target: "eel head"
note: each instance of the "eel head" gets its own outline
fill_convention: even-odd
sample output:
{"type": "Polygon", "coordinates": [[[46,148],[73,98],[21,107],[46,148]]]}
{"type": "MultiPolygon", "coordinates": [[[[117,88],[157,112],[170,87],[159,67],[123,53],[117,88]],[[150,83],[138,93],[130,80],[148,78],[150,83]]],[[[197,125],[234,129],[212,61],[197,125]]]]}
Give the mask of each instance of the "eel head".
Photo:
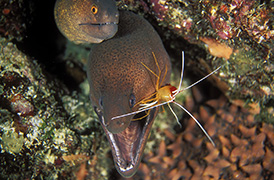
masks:
{"type": "Polygon", "coordinates": [[[118,25],[119,15],[117,8],[114,1],[112,0],[57,0],[55,6],[54,13],[55,17],[55,21],[61,33],[71,41],[77,44],[86,43],[99,43],[105,40],[113,37],[116,33],[118,29],[118,25]]]}
{"type": "Polygon", "coordinates": [[[157,109],[150,110],[147,116],[145,111],[138,114],[124,117],[112,120],[111,118],[125,112],[134,111],[131,103],[135,101],[132,100],[133,96],[131,93],[127,98],[127,96],[117,99],[112,97],[100,98],[99,107],[95,105],[94,109],[98,116],[105,133],[111,146],[112,152],[113,157],[116,168],[121,175],[125,177],[130,177],[135,174],[137,170],[142,157],[143,151],[152,126],[154,120],[157,113],[157,109]],[[115,104],[115,106],[112,105],[115,104]]]}

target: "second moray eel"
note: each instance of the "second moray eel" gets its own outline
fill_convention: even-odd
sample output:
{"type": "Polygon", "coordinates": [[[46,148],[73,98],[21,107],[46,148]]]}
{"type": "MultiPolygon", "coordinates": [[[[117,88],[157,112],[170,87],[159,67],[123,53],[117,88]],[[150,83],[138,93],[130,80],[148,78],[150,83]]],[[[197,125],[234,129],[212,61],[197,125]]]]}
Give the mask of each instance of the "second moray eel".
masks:
{"type": "Polygon", "coordinates": [[[151,110],[148,116],[145,116],[145,112],[138,114],[117,119],[112,120],[110,118],[123,114],[135,111],[140,107],[134,105],[156,91],[157,78],[142,65],[144,64],[157,74],[159,74],[152,52],[154,53],[157,61],[162,72],[168,71],[166,74],[161,72],[160,87],[169,83],[171,68],[170,60],[159,36],[152,26],[143,18],[131,12],[121,11],[119,17],[118,31],[114,37],[94,46],[91,51],[87,67],[87,71],[90,87],[90,94],[93,105],[102,125],[112,149],[112,152],[116,168],[120,174],[126,177],[130,177],[137,171],[148,136],[154,120],[158,112],[157,108],[151,110]],[[140,118],[140,120],[133,120],[140,118]]]}

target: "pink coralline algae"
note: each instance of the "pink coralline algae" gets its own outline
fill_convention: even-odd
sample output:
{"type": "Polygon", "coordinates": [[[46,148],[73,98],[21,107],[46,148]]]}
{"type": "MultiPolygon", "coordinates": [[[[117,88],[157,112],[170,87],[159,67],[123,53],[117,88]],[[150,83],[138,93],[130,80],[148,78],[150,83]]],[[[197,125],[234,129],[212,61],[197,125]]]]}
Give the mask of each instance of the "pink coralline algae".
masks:
{"type": "Polygon", "coordinates": [[[258,42],[266,41],[271,38],[274,39],[274,29],[270,29],[269,23],[270,25],[271,21],[270,23],[270,17],[269,13],[271,14],[270,10],[265,7],[259,7],[255,13],[251,16],[247,18],[243,19],[244,26],[247,33],[251,36],[258,42]]]}
{"type": "Polygon", "coordinates": [[[259,2],[252,0],[246,0],[242,1],[236,0],[213,1],[203,0],[198,2],[179,0],[170,1],[164,0],[152,0],[148,1],[142,0],[138,1],[122,0],[118,4],[131,10],[139,11],[142,9],[143,12],[153,15],[161,25],[167,27],[177,34],[192,42],[196,42],[197,37],[204,36],[212,37],[223,40],[229,40],[246,39],[248,34],[250,39],[251,39],[258,43],[265,42],[274,38],[273,20],[274,18],[272,5],[266,2],[260,4],[259,2]]]}
{"type": "Polygon", "coordinates": [[[221,39],[225,40],[233,38],[238,37],[242,30],[243,31],[247,32],[249,36],[259,43],[266,41],[274,36],[274,30],[271,30],[269,25],[271,20],[271,10],[262,4],[258,6],[255,1],[247,0],[243,1],[231,0],[232,1],[217,3],[209,6],[207,11],[208,15],[208,19],[210,22],[212,27],[221,39]]]}
{"type": "Polygon", "coordinates": [[[151,5],[151,10],[152,14],[154,14],[155,15],[157,19],[162,21],[165,17],[168,10],[168,6],[164,3],[167,1],[163,0],[152,0],[150,1],[151,5]]]}
{"type": "Polygon", "coordinates": [[[213,29],[215,29],[215,30],[220,38],[225,40],[228,39],[232,38],[235,33],[234,29],[233,29],[229,23],[229,20],[225,19],[224,16],[222,16],[222,13],[227,13],[228,7],[227,5],[222,5],[219,10],[220,10],[221,13],[217,13],[216,8],[214,7],[211,8],[209,14],[209,20],[213,29]]]}
{"type": "Polygon", "coordinates": [[[16,94],[18,95],[14,95],[14,96],[11,100],[11,101],[10,105],[13,111],[17,113],[18,115],[23,116],[33,115],[34,113],[34,106],[20,94],[16,94]]]}

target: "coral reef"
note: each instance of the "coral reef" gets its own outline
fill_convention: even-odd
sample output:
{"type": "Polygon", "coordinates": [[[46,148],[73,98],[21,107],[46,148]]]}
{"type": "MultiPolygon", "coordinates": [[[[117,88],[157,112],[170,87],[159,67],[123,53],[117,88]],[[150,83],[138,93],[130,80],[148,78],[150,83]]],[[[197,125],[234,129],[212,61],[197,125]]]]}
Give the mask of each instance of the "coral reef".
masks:
{"type": "Polygon", "coordinates": [[[146,14],[161,35],[169,51],[173,52],[172,55],[179,59],[180,50],[185,50],[187,55],[187,67],[194,68],[203,75],[207,74],[221,65],[225,64],[218,75],[219,81],[222,81],[221,85],[217,83],[227,96],[232,102],[241,100],[243,106],[251,106],[255,102],[260,109],[257,118],[269,122],[274,118],[272,109],[273,101],[273,75],[274,25],[274,0],[261,2],[250,0],[241,1],[233,0],[216,1],[160,0],[155,0],[147,1],[143,0],[137,1],[122,0],[116,2],[120,9],[127,9],[146,14]],[[210,55],[202,55],[203,50],[197,53],[200,49],[209,50],[210,55]],[[185,41],[179,40],[181,36],[185,41]],[[157,26],[154,21],[158,22],[157,26]],[[161,31],[159,27],[163,27],[161,31]]]}
{"type": "MultiPolygon", "coordinates": [[[[99,122],[96,123],[90,102],[86,95],[77,94],[67,95],[67,88],[59,82],[46,77],[39,65],[17,49],[15,45],[1,37],[0,42],[1,60],[0,67],[1,71],[0,76],[0,116],[0,163],[1,179],[16,179],[20,178],[29,179],[39,177],[47,178],[70,177],[76,177],[78,169],[71,171],[73,166],[80,166],[90,159],[85,157],[91,157],[91,163],[94,158],[99,159],[103,158],[102,162],[105,162],[103,154],[108,152],[101,149],[107,149],[107,142],[97,141],[103,136],[103,132],[99,127],[99,122]],[[70,165],[72,160],[77,160],[77,163],[70,165]],[[80,157],[84,157],[84,161],[79,161],[80,157]],[[98,155],[97,152],[105,152],[98,155]]],[[[97,177],[104,176],[97,172],[103,167],[99,165],[93,168],[93,172],[89,171],[90,175],[97,173],[97,177]]]]}

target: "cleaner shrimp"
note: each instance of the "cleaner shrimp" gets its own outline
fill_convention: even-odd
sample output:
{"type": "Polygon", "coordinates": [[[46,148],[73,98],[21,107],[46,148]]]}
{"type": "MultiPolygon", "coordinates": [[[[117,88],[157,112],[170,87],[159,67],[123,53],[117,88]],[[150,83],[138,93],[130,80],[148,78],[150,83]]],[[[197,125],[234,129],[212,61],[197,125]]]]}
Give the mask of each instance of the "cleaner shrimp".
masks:
{"type": "MultiPolygon", "coordinates": [[[[148,111],[146,114],[148,115],[150,110],[154,108],[162,106],[166,104],[168,105],[168,106],[175,118],[180,127],[182,127],[177,116],[174,111],[170,105],[170,103],[174,103],[175,104],[188,114],[196,123],[210,141],[213,145],[215,148],[215,143],[206,131],[195,117],[185,108],[182,105],[175,101],[176,95],[185,90],[189,89],[207,78],[219,70],[222,66],[222,65],[204,77],[192,84],[185,88],[181,89],[183,77],[184,69],[184,51],[182,51],[182,63],[181,76],[178,88],[175,87],[169,84],[159,88],[161,73],[160,68],[154,53],[152,52],[155,62],[159,72],[159,76],[144,64],[142,63],[143,66],[157,78],[156,85],[156,89],[155,93],[144,99],[135,104],[140,106],[140,108],[136,111],[113,117],[112,120],[120,118],[131,115],[133,115],[137,114],[141,112],[148,111]]],[[[138,118],[137,120],[138,120],[142,118],[138,118]]]]}

